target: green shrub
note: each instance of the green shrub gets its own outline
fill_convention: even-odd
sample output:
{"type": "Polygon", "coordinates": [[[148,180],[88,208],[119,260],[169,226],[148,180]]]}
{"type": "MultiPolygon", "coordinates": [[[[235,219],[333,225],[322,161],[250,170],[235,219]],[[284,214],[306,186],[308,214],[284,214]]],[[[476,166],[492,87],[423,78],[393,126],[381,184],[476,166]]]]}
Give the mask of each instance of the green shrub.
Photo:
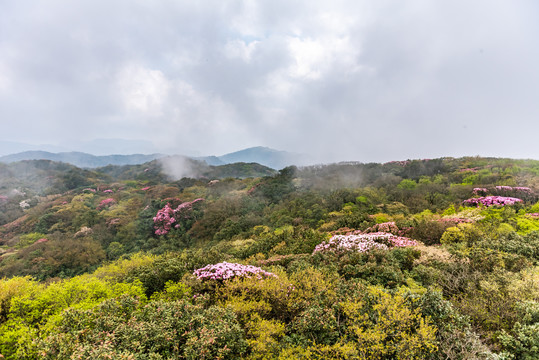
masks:
{"type": "Polygon", "coordinates": [[[423,317],[419,310],[410,307],[406,298],[402,293],[390,294],[377,287],[370,287],[363,300],[354,302],[346,301],[340,304],[347,323],[347,334],[354,343],[361,358],[370,359],[424,359],[437,351],[436,338],[436,329],[427,318],[423,317]]]}
{"type": "Polygon", "coordinates": [[[520,317],[520,319],[509,332],[503,331],[499,338],[504,349],[504,353],[508,358],[515,359],[529,360],[539,358],[539,302],[534,301],[520,302],[516,307],[520,317]]]}
{"type": "Polygon", "coordinates": [[[436,337],[438,346],[437,351],[431,354],[428,358],[437,360],[454,359],[494,359],[494,356],[486,345],[482,343],[479,337],[472,329],[469,318],[460,314],[450,301],[444,300],[441,292],[430,289],[418,299],[416,305],[421,311],[424,317],[429,318],[433,325],[437,327],[436,337]]]}
{"type": "Polygon", "coordinates": [[[247,344],[235,315],[231,310],[213,306],[205,309],[198,305],[191,305],[183,300],[170,302],[156,301],[143,306],[134,298],[129,296],[123,296],[117,299],[110,299],[92,309],[86,311],[73,309],[68,310],[63,314],[64,320],[48,337],[39,344],[42,358],[49,359],[97,358],[164,359],[184,358],[189,359],[236,359],[247,350],[247,344]]]}

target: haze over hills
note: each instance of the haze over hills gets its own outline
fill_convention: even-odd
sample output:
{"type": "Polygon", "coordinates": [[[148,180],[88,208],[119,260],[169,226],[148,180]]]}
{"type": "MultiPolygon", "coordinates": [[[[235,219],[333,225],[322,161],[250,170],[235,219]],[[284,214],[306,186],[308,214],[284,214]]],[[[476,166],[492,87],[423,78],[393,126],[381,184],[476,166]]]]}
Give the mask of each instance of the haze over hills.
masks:
{"type": "MultiPolygon", "coordinates": [[[[60,152],[56,153],[45,151],[36,151],[35,150],[21,152],[0,157],[0,162],[9,163],[26,160],[49,160],[68,163],[83,168],[95,168],[110,165],[135,165],[166,157],[169,155],[159,153],[149,154],[136,154],[124,155],[120,154],[112,155],[103,155],[99,156],[81,152],[60,152]]],[[[246,163],[257,163],[275,169],[281,169],[287,166],[294,165],[302,165],[306,163],[307,156],[272,149],[265,147],[254,147],[219,156],[193,157],[194,160],[204,161],[209,165],[216,166],[241,162],[246,163]]]]}
{"type": "Polygon", "coordinates": [[[142,140],[114,139],[94,139],[89,141],[78,141],[65,144],[61,146],[50,144],[32,144],[21,142],[6,140],[0,140],[0,156],[13,154],[30,151],[44,151],[53,153],[64,152],[78,152],[87,153],[95,155],[102,155],[119,154],[123,155],[138,154],[151,154],[160,152],[150,141],[142,140]]]}
{"type": "Polygon", "coordinates": [[[0,156],[12,154],[29,151],[39,151],[58,152],[69,151],[69,149],[59,146],[48,144],[42,144],[36,145],[19,142],[3,140],[0,140],[0,156]]]}
{"type": "Polygon", "coordinates": [[[54,153],[43,151],[28,151],[0,157],[0,162],[9,163],[26,160],[49,160],[67,163],[83,168],[93,168],[111,165],[133,165],[140,164],[154,160],[163,157],[163,154],[157,154],[145,155],[141,154],[125,155],[116,155],[98,156],[80,152],[66,152],[54,153]]]}
{"type": "Polygon", "coordinates": [[[224,155],[218,158],[225,163],[246,162],[246,163],[255,162],[276,169],[281,169],[287,166],[294,165],[304,165],[309,163],[309,159],[306,155],[277,150],[266,147],[252,147],[224,155]]]}

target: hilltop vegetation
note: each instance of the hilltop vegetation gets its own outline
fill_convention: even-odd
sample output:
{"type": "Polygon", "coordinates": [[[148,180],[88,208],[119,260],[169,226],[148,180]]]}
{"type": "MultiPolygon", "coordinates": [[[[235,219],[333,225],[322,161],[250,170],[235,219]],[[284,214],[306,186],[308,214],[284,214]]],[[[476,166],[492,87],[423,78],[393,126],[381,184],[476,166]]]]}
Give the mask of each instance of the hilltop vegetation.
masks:
{"type": "Polygon", "coordinates": [[[159,161],[129,166],[110,166],[90,171],[51,161],[27,161],[0,166],[0,352],[6,359],[177,359],[268,359],[539,359],[539,161],[472,157],[406,161],[381,164],[344,163],[300,168],[288,167],[276,172],[256,164],[203,165],[193,160],[188,165],[193,176],[173,180],[159,161]]]}

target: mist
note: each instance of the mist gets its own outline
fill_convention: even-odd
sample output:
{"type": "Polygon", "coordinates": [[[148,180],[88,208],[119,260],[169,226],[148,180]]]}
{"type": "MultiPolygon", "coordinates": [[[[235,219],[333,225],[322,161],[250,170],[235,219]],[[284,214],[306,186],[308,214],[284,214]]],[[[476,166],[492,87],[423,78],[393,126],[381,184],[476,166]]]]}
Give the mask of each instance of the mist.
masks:
{"type": "Polygon", "coordinates": [[[208,168],[208,165],[203,162],[198,161],[191,159],[187,157],[177,155],[175,156],[170,156],[162,158],[157,160],[162,168],[162,172],[165,173],[168,178],[173,181],[179,180],[186,177],[189,178],[199,178],[204,170],[208,168]]]}

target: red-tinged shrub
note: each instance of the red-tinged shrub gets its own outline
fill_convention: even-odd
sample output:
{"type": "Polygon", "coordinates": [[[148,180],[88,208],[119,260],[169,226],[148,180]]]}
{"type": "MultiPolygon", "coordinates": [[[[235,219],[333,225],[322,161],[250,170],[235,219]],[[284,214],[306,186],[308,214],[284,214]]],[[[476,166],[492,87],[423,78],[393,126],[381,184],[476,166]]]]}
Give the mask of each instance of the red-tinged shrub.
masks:
{"type": "Polygon", "coordinates": [[[110,206],[116,203],[116,201],[112,198],[108,198],[103,200],[102,200],[97,207],[97,210],[101,210],[110,206]]]}

